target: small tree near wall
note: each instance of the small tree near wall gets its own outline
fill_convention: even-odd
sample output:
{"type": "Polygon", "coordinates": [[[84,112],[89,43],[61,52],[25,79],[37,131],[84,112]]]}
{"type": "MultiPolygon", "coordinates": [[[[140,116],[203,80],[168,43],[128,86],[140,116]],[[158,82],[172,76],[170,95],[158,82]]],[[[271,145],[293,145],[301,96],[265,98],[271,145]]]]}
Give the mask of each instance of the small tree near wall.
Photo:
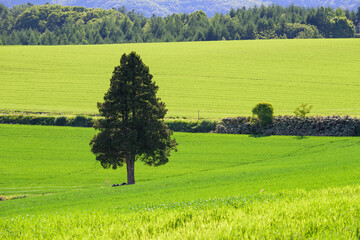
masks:
{"type": "Polygon", "coordinates": [[[313,106],[312,105],[308,106],[308,104],[301,104],[299,107],[295,108],[294,112],[292,113],[296,114],[294,115],[301,118],[305,118],[306,116],[306,114],[310,113],[311,110],[313,106]]]}
{"type": "Polygon", "coordinates": [[[265,126],[271,124],[273,120],[273,110],[274,112],[272,105],[269,103],[259,103],[253,108],[252,112],[254,116],[255,115],[257,116],[259,120],[261,125],[265,126]]]}

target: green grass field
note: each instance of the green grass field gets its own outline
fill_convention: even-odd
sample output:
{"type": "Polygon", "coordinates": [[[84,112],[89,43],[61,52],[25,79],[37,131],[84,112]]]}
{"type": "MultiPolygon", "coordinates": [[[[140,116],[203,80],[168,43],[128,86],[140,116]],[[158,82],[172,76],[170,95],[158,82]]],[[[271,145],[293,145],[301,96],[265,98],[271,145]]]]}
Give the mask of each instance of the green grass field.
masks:
{"type": "Polygon", "coordinates": [[[360,139],[348,137],[293,137],[289,136],[255,137],[242,135],[200,134],[174,133],[179,145],[179,151],[172,154],[170,161],[166,166],[153,168],[137,163],[135,170],[137,185],[114,188],[104,186],[107,178],[111,184],[124,182],[126,178],[125,168],[116,171],[103,169],[90,152],[89,141],[95,132],[91,129],[83,128],[10,125],[0,125],[0,195],[19,198],[0,202],[0,239],[32,238],[49,239],[105,239],[109,238],[182,239],[284,238],[332,238],[353,239],[358,236],[360,223],[360,180],[359,169],[360,139]]]}
{"type": "MultiPolygon", "coordinates": [[[[94,129],[84,128],[8,125],[0,125],[0,197],[8,199],[0,202],[0,239],[305,239],[360,239],[360,137],[306,137],[284,136],[258,137],[243,135],[201,134],[175,133],[179,151],[172,153],[169,164],[156,168],[137,163],[135,169],[136,185],[111,188],[111,184],[126,182],[126,169],[104,170],[90,152],[89,141],[95,133],[94,129]]],[[[159,95],[168,106],[168,118],[197,119],[199,110],[201,118],[216,120],[228,116],[251,115],[251,109],[260,101],[273,103],[276,114],[290,114],[301,102],[315,105],[311,113],[320,115],[341,114],[358,115],[360,111],[360,67],[360,39],[319,39],[315,40],[278,40],[132,44],[84,46],[0,46],[0,113],[22,111],[69,115],[97,113],[96,102],[101,100],[108,87],[112,71],[123,53],[135,51],[141,55],[159,86],[159,95]]]]}
{"type": "Polygon", "coordinates": [[[321,39],[317,40],[283,40],[162,43],[109,45],[81,46],[0,46],[0,94],[1,98],[0,111],[18,111],[47,112],[69,114],[88,114],[97,113],[96,102],[101,100],[108,87],[112,71],[123,53],[133,51],[139,53],[148,66],[160,88],[159,95],[167,105],[169,111],[167,117],[196,119],[200,110],[200,118],[211,119],[218,119],[228,116],[251,115],[251,109],[259,102],[263,101],[273,103],[276,114],[290,114],[301,103],[308,103],[314,105],[312,113],[321,115],[340,114],[358,115],[360,111],[360,69],[358,65],[360,61],[360,39],[321,39]]]}

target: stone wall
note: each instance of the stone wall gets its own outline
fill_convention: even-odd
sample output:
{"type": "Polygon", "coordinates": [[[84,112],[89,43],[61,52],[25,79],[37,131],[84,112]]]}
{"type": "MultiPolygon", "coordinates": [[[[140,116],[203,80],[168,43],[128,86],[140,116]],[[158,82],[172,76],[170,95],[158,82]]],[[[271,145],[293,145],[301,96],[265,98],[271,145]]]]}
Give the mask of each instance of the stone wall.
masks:
{"type": "Polygon", "coordinates": [[[257,121],[251,122],[251,117],[224,118],[217,124],[215,132],[217,133],[240,134],[269,135],[284,135],[307,136],[360,136],[360,119],[347,116],[319,116],[302,118],[293,116],[278,116],[274,118],[273,123],[266,127],[261,126],[257,121]]]}

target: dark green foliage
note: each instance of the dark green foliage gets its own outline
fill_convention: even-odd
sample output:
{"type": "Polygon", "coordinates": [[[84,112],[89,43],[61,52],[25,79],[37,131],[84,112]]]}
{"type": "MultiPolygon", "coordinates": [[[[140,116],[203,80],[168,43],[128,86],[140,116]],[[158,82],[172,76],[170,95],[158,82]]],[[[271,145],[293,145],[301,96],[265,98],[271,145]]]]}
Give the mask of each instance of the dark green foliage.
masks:
{"type": "Polygon", "coordinates": [[[271,104],[269,103],[259,103],[253,108],[252,113],[257,116],[259,120],[261,125],[265,126],[271,124],[273,120],[273,108],[271,104]]]}
{"type": "Polygon", "coordinates": [[[210,121],[205,120],[201,121],[194,122],[176,121],[172,121],[166,122],[170,130],[177,132],[183,132],[202,133],[207,133],[215,130],[217,122],[215,121],[210,121]]]}
{"type": "Polygon", "coordinates": [[[307,17],[306,22],[309,24],[316,26],[320,32],[324,37],[331,37],[331,32],[330,21],[334,16],[335,18],[335,10],[329,7],[328,8],[320,7],[315,11],[311,11],[309,15],[307,17]]]}
{"type": "Polygon", "coordinates": [[[215,130],[217,124],[218,123],[214,121],[210,121],[202,120],[204,121],[197,122],[195,129],[194,127],[194,132],[199,132],[197,133],[204,132],[210,132],[215,130]]]}
{"type": "Polygon", "coordinates": [[[15,124],[34,125],[54,125],[55,121],[55,118],[46,116],[46,117],[29,116],[17,115],[3,115],[1,116],[0,117],[0,123],[11,124],[15,124]]]}
{"type": "Polygon", "coordinates": [[[295,6],[283,7],[274,5],[249,8],[232,9],[228,14],[216,14],[210,18],[202,11],[198,11],[188,14],[173,14],[165,17],[153,16],[148,18],[134,11],[127,11],[123,8],[109,10],[55,5],[46,4],[42,6],[38,5],[19,5],[9,9],[0,4],[0,41],[5,45],[15,44],[34,45],[100,44],[105,43],[191,41],[225,40],[283,38],[316,38],[321,36],[328,37],[354,37],[351,33],[351,23],[359,18],[354,11],[345,11],[345,13],[340,9],[335,10],[331,8],[304,8],[295,6]],[[341,31],[342,27],[346,28],[341,31]]]}
{"type": "Polygon", "coordinates": [[[88,127],[92,127],[94,123],[94,121],[91,117],[78,116],[74,118],[68,118],[64,116],[56,117],[44,116],[38,117],[40,116],[14,115],[0,115],[0,123],[9,124],[13,124],[36,125],[44,125],[65,126],[88,127]]]}
{"type": "Polygon", "coordinates": [[[84,116],[76,116],[75,118],[71,119],[69,119],[69,124],[70,126],[79,127],[92,127],[94,123],[94,122],[92,118],[87,118],[84,116]]]}
{"type": "MultiPolygon", "coordinates": [[[[64,116],[55,117],[44,117],[34,116],[12,115],[0,115],[0,124],[15,124],[32,125],[45,125],[64,126],[87,127],[93,127],[95,120],[90,117],[79,116],[74,118],[68,118],[64,116]]],[[[165,123],[171,131],[182,132],[203,133],[207,133],[215,130],[217,122],[208,120],[203,120],[201,121],[190,122],[186,121],[169,121],[165,122],[165,123]]]]}
{"type": "Polygon", "coordinates": [[[152,81],[153,76],[149,73],[149,69],[134,51],[128,55],[124,54],[121,58],[120,65],[115,67],[108,92],[105,94],[103,103],[98,103],[98,107],[100,114],[104,118],[97,121],[94,126],[99,132],[90,142],[91,150],[104,168],[113,168],[122,167],[125,163],[127,166],[128,180],[128,184],[135,184],[134,169],[134,164],[137,159],[150,166],[159,166],[167,163],[170,155],[170,151],[176,149],[177,142],[171,138],[172,133],[165,124],[163,119],[167,111],[164,104],[156,95],[158,88],[152,81]]]}
{"type": "Polygon", "coordinates": [[[332,37],[337,38],[351,38],[355,36],[355,26],[354,26],[352,21],[350,21],[345,17],[335,17],[330,21],[331,23],[331,31],[332,37]]]}
{"type": "Polygon", "coordinates": [[[295,38],[303,38],[301,39],[308,38],[320,38],[321,36],[318,30],[315,26],[297,23],[288,23],[283,26],[284,27],[279,27],[276,31],[277,35],[282,36],[286,35],[286,38],[292,39],[295,38]]]}
{"type": "Polygon", "coordinates": [[[54,124],[55,118],[53,117],[37,117],[39,118],[34,117],[29,120],[30,121],[30,125],[52,125],[54,124]]]}
{"type": "Polygon", "coordinates": [[[55,118],[55,120],[54,124],[57,126],[66,126],[67,124],[67,120],[65,116],[63,116],[55,118]]]}

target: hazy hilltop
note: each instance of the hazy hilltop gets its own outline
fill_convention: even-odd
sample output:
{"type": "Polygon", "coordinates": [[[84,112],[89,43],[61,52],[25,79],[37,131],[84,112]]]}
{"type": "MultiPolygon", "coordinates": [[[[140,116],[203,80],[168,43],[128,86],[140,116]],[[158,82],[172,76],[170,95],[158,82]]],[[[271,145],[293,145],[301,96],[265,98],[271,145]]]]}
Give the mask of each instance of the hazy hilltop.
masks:
{"type": "Polygon", "coordinates": [[[359,5],[360,7],[360,0],[290,0],[292,1],[286,0],[273,0],[269,1],[271,2],[278,5],[287,6],[291,4],[292,4],[305,7],[320,7],[320,6],[336,8],[341,7],[339,8],[353,9],[355,10],[359,5]]]}
{"type": "Polygon", "coordinates": [[[125,6],[127,10],[135,9],[136,12],[140,12],[146,16],[150,16],[153,14],[164,16],[174,13],[190,13],[198,10],[202,10],[209,16],[213,16],[215,12],[222,13],[226,13],[232,8],[250,7],[263,4],[267,5],[272,4],[277,4],[283,6],[288,6],[292,4],[300,6],[308,7],[329,6],[335,8],[340,7],[350,9],[356,9],[360,4],[360,0],[290,0],[292,1],[286,0],[134,0],[130,1],[126,0],[51,0],[0,0],[0,4],[3,4],[8,7],[21,4],[25,4],[29,2],[42,5],[48,2],[52,4],[56,4],[72,6],[82,6],[90,8],[100,8],[109,9],[114,7],[117,8],[123,6],[125,6]]]}
{"type": "Polygon", "coordinates": [[[23,4],[30,2],[34,4],[44,4],[47,2],[55,4],[74,6],[82,6],[90,8],[102,8],[109,9],[114,7],[117,8],[123,6],[125,6],[127,10],[135,9],[136,12],[140,12],[146,16],[150,16],[153,14],[164,16],[174,13],[190,13],[199,10],[203,10],[208,16],[212,16],[216,12],[223,13],[227,12],[232,8],[251,7],[255,5],[260,5],[264,3],[262,0],[165,0],[134,0],[132,1],[124,0],[55,0],[5,0],[0,0],[1,3],[8,7],[10,7],[14,5],[23,4]]]}

